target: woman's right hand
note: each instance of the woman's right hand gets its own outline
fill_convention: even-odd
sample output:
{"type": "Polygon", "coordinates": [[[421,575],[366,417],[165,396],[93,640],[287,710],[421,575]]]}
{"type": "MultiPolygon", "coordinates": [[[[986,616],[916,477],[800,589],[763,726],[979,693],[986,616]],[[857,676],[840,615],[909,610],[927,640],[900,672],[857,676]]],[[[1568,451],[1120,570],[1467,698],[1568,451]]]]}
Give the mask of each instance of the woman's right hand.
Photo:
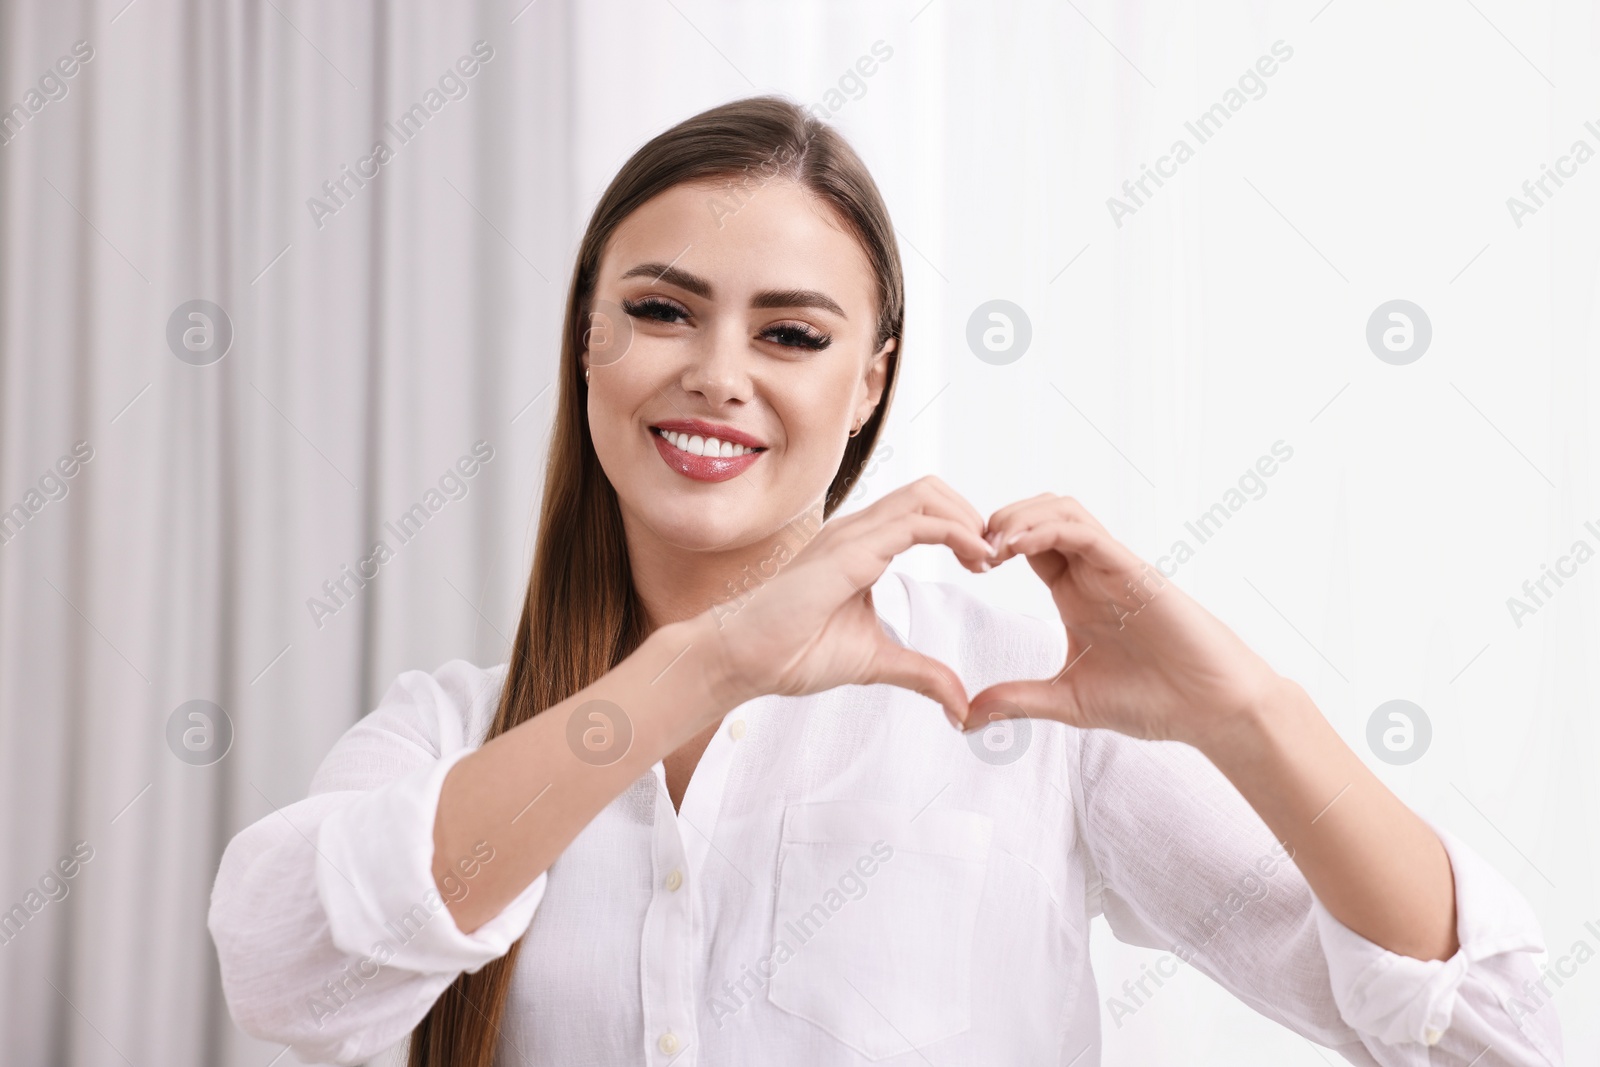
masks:
{"type": "Polygon", "coordinates": [[[952,721],[964,722],[969,707],[964,684],[950,667],[898,643],[880,627],[870,591],[894,557],[916,544],[946,544],[969,570],[981,573],[995,553],[984,537],[985,521],[973,506],[937,477],[928,476],[895,490],[862,511],[827,521],[815,537],[742,603],[721,603],[706,612],[716,618],[716,661],[725,692],[733,705],[766,694],[805,695],[847,684],[889,683],[918,692],[940,703],[952,721]]]}

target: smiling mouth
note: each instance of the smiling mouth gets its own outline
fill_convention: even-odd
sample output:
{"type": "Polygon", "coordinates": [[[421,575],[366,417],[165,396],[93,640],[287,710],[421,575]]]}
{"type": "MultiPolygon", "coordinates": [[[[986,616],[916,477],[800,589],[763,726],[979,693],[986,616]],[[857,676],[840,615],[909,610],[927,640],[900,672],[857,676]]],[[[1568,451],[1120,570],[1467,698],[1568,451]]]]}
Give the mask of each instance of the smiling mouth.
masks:
{"type": "Polygon", "coordinates": [[[712,437],[705,437],[652,427],[650,432],[666,441],[675,448],[690,455],[712,458],[730,459],[766,451],[764,447],[750,447],[712,437]]]}
{"type": "Polygon", "coordinates": [[[655,427],[649,427],[658,452],[670,468],[681,475],[699,482],[723,482],[740,475],[768,450],[764,447],[752,447],[655,427]]]}

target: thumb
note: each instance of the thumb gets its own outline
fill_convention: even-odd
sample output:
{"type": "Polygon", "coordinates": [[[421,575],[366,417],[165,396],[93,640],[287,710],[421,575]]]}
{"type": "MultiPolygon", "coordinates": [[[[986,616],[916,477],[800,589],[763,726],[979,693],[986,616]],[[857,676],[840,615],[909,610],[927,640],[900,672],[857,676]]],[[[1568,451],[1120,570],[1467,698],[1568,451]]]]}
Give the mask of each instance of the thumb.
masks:
{"type": "Polygon", "coordinates": [[[968,719],[968,703],[964,686],[955,672],[945,664],[914,649],[900,645],[885,636],[879,643],[873,658],[874,669],[865,684],[887,683],[911,690],[936,701],[944,707],[947,717],[953,718],[958,729],[968,719]]]}
{"type": "Polygon", "coordinates": [[[999,683],[981,691],[972,698],[969,727],[985,726],[994,718],[1014,718],[1020,716],[1057,721],[1076,726],[1082,725],[1079,707],[1068,686],[1041,680],[1021,680],[999,683]]]}

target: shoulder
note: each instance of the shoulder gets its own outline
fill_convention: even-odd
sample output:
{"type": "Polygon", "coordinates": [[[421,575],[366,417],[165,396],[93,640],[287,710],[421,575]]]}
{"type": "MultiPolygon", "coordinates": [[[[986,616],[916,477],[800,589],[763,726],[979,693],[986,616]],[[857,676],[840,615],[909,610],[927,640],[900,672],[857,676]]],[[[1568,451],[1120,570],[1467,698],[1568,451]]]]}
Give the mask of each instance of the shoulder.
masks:
{"type": "Polygon", "coordinates": [[[972,691],[1001,680],[1045,676],[1061,668],[1066,650],[1066,634],[1059,620],[1045,619],[994,604],[955,583],[919,580],[902,571],[888,570],[872,590],[880,618],[898,642],[946,661],[959,672],[972,691]]]}
{"type": "Polygon", "coordinates": [[[481,745],[498,704],[507,664],[481,667],[462,659],[452,659],[433,670],[407,669],[393,679],[375,706],[342,735],[323,761],[314,778],[311,792],[332,788],[364,788],[390,778],[398,769],[441,758],[461,749],[481,745]]]}

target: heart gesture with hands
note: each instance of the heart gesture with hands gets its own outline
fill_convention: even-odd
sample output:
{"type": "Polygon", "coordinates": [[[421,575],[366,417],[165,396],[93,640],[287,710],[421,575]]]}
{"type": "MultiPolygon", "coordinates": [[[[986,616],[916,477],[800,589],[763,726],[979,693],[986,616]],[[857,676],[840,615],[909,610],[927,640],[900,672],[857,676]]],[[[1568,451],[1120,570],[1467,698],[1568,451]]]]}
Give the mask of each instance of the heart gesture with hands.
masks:
{"type": "Polygon", "coordinates": [[[1230,630],[1118,542],[1073,498],[1044,494],[1000,509],[985,524],[977,510],[945,483],[931,475],[900,488],[859,512],[831,520],[774,579],[729,618],[718,615],[722,689],[735,703],[766,693],[804,695],[846,684],[888,683],[912,689],[939,702],[956,728],[975,729],[1002,715],[1052,719],[1083,727],[1105,727],[1144,739],[1178,739],[1200,746],[1231,728],[1233,717],[1274,693],[1281,679],[1230,630]],[[962,681],[949,666],[897,643],[880,628],[869,592],[894,557],[916,544],[944,544],[975,574],[1020,554],[1047,585],[1068,635],[1067,661],[1054,679],[1003,681],[968,699],[962,681]]]}

